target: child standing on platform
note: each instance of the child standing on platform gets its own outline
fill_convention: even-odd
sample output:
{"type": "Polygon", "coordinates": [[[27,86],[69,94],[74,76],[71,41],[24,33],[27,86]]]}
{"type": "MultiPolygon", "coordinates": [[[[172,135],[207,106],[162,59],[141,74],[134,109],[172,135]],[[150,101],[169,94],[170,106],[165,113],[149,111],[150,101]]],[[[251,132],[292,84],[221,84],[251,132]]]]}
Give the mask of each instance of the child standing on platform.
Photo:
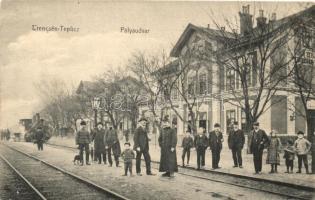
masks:
{"type": "Polygon", "coordinates": [[[190,155],[190,150],[193,146],[193,140],[191,136],[190,137],[190,133],[188,129],[186,132],[186,134],[182,141],[182,146],[183,150],[182,155],[182,165],[184,168],[185,164],[185,157],[187,153],[187,166],[189,165],[190,155]]]}
{"type": "Polygon", "coordinates": [[[301,173],[302,163],[303,160],[304,164],[306,171],[307,175],[309,173],[308,166],[308,162],[307,155],[311,148],[311,144],[308,140],[304,138],[304,132],[300,131],[297,133],[298,137],[294,144],[294,148],[295,147],[298,159],[298,168],[299,168],[297,172],[295,173],[301,173]]]}
{"type": "Polygon", "coordinates": [[[205,134],[204,129],[200,127],[197,131],[197,135],[195,136],[194,145],[197,152],[197,170],[204,169],[205,163],[205,152],[208,146],[208,139],[206,135],[205,134]]]}
{"type": "Polygon", "coordinates": [[[134,151],[129,147],[131,146],[129,142],[126,142],[124,145],[125,148],[121,155],[124,160],[124,172],[123,176],[127,176],[128,169],[130,173],[130,176],[132,176],[132,161],[135,157],[134,151]]]}
{"type": "Polygon", "coordinates": [[[292,140],[288,140],[287,145],[287,146],[284,150],[284,154],[283,158],[285,159],[286,167],[287,167],[287,171],[284,173],[293,173],[293,164],[295,156],[295,150],[293,145],[293,141],[292,140]]]}

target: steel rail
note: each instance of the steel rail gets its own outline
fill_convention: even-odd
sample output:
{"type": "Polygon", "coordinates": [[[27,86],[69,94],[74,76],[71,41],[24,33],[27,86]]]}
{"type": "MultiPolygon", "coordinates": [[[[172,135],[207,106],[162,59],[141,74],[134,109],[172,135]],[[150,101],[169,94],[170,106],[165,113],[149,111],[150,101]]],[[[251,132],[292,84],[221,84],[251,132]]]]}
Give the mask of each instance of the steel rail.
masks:
{"type": "Polygon", "coordinates": [[[36,194],[43,200],[47,200],[42,193],[25,178],[22,174],[22,173],[17,170],[2,154],[0,154],[1,159],[4,160],[7,165],[22,179],[36,194]]]}
{"type": "Polygon", "coordinates": [[[48,162],[31,155],[11,146],[5,144],[5,146],[28,157],[37,161],[39,161],[48,166],[56,170],[61,172],[66,175],[75,179],[80,182],[90,186],[106,194],[108,194],[118,199],[125,200],[130,200],[130,199],[113,191],[109,189],[99,185],[93,182],[71,172],[65,170],[59,167],[48,162]]]}
{"type": "MultiPolygon", "coordinates": [[[[231,174],[223,172],[207,170],[198,170],[201,172],[211,174],[211,173],[220,175],[225,176],[236,177],[253,181],[260,182],[264,182],[272,184],[295,188],[295,189],[299,189],[310,192],[315,192],[315,188],[299,185],[287,183],[285,183],[278,181],[269,180],[252,177],[245,176],[241,175],[231,174]]],[[[262,192],[271,193],[277,195],[295,199],[299,199],[306,200],[311,199],[309,198],[303,197],[295,195],[267,190],[244,185],[244,184],[231,183],[229,182],[216,179],[212,179],[208,177],[204,177],[196,175],[193,175],[181,172],[176,172],[181,175],[185,176],[207,180],[215,182],[222,183],[239,187],[244,188],[250,189],[262,192]]],[[[76,148],[62,145],[52,144],[49,143],[48,145],[53,147],[66,149],[71,150],[76,150],[76,148]]],[[[177,166],[180,168],[198,172],[195,168],[189,167],[183,167],[179,165],[177,166]]],[[[152,161],[151,159],[151,163],[158,164],[160,163],[157,161],[152,161]]]]}

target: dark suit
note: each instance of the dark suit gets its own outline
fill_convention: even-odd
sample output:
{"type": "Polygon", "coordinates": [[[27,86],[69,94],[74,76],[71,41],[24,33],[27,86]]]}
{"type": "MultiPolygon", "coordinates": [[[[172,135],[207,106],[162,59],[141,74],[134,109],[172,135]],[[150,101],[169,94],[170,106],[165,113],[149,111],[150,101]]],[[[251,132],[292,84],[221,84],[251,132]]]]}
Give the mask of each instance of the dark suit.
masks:
{"type": "Polygon", "coordinates": [[[239,130],[231,130],[228,137],[228,145],[229,147],[232,151],[232,155],[234,163],[234,166],[242,166],[242,150],[245,142],[245,138],[244,134],[242,130],[238,129],[239,130]]]}
{"type": "Polygon", "coordinates": [[[255,170],[256,173],[261,172],[262,168],[262,162],[263,150],[266,143],[268,143],[269,140],[267,135],[264,130],[259,129],[256,133],[256,131],[252,131],[251,134],[251,140],[250,147],[251,151],[253,154],[253,158],[255,170]]]}
{"type": "Polygon", "coordinates": [[[197,168],[200,169],[200,166],[205,166],[205,150],[207,149],[208,145],[208,139],[206,135],[205,134],[199,135],[199,134],[195,136],[194,145],[197,152],[197,168]]]}
{"type": "Polygon", "coordinates": [[[100,129],[95,129],[92,133],[92,141],[94,141],[94,147],[95,155],[95,159],[97,159],[100,164],[101,162],[103,157],[103,161],[106,165],[106,154],[104,140],[105,135],[105,131],[104,129],[98,130],[100,129]]]}
{"type": "Polygon", "coordinates": [[[44,136],[44,132],[41,130],[37,130],[35,133],[35,140],[37,141],[35,141],[37,144],[38,150],[43,150],[44,136]]]}
{"type": "Polygon", "coordinates": [[[135,130],[134,137],[134,149],[136,152],[136,173],[141,173],[141,157],[143,153],[146,165],[146,173],[149,174],[151,173],[151,160],[149,152],[149,140],[148,135],[145,129],[141,127],[139,127],[135,130]],[[137,148],[140,148],[140,151],[137,150],[137,148]]]}
{"type": "Polygon", "coordinates": [[[119,164],[119,157],[121,153],[119,140],[118,139],[117,131],[113,129],[109,129],[111,130],[107,130],[105,134],[104,141],[105,146],[109,147],[108,148],[107,151],[108,157],[108,161],[110,165],[111,166],[113,162],[111,153],[113,152],[114,157],[117,167],[119,164]]]}
{"type": "Polygon", "coordinates": [[[222,148],[222,144],[223,136],[222,132],[218,131],[219,132],[213,131],[212,130],[209,134],[209,145],[212,152],[212,168],[217,168],[219,167],[220,155],[222,148]]]}
{"type": "Polygon", "coordinates": [[[83,130],[83,129],[79,131],[78,130],[76,137],[76,144],[80,145],[79,146],[80,152],[80,158],[82,165],[83,163],[83,151],[85,151],[86,159],[86,163],[90,162],[89,161],[89,157],[90,153],[89,144],[91,140],[90,134],[87,130],[83,130]]]}

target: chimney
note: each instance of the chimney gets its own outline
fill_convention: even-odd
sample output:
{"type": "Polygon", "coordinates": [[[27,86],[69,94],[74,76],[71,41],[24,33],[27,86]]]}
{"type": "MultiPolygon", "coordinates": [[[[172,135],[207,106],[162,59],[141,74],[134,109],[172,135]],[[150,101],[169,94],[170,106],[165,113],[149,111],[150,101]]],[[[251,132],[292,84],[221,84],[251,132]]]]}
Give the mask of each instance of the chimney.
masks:
{"type": "Polygon", "coordinates": [[[207,28],[210,29],[210,24],[207,24],[207,28]]]}
{"type": "Polygon", "coordinates": [[[271,17],[269,21],[269,23],[274,23],[272,22],[276,21],[276,13],[272,13],[271,17]]]}
{"type": "Polygon", "coordinates": [[[252,15],[250,15],[249,10],[249,5],[245,6],[242,6],[242,12],[239,12],[240,18],[240,34],[244,36],[245,35],[247,35],[251,31],[253,27],[252,20],[252,15]]]}
{"type": "Polygon", "coordinates": [[[256,18],[257,22],[257,27],[261,27],[260,28],[265,26],[266,25],[266,21],[267,19],[268,18],[264,17],[264,11],[263,10],[259,10],[259,17],[256,18]]]}

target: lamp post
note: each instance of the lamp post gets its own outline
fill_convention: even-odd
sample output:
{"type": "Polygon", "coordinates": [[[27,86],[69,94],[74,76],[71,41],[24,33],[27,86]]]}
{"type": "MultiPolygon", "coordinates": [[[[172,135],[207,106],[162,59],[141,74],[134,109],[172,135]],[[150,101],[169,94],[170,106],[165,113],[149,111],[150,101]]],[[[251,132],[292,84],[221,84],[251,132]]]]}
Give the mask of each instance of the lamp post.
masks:
{"type": "Polygon", "coordinates": [[[101,100],[99,97],[94,97],[92,101],[92,108],[94,111],[94,127],[98,126],[97,125],[97,110],[98,110],[100,106],[101,100]]]}

